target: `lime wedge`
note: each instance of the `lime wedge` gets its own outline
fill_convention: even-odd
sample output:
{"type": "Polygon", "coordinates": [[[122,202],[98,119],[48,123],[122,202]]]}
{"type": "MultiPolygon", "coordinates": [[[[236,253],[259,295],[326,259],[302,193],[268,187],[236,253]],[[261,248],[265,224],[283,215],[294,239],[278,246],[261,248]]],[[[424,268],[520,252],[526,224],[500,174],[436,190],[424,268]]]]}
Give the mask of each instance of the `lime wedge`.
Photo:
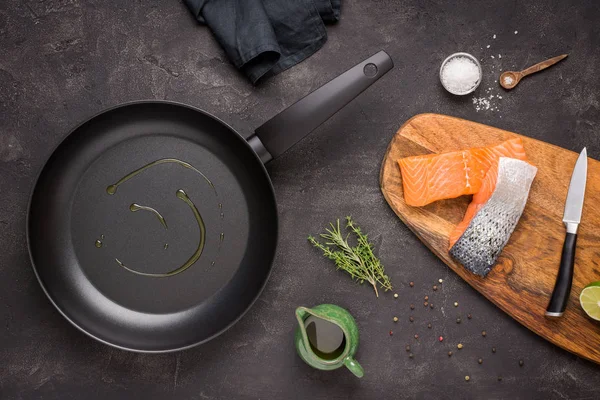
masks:
{"type": "Polygon", "coordinates": [[[597,321],[600,321],[600,281],[591,283],[585,287],[582,291],[580,295],[580,302],[581,306],[587,315],[591,318],[597,321]]]}

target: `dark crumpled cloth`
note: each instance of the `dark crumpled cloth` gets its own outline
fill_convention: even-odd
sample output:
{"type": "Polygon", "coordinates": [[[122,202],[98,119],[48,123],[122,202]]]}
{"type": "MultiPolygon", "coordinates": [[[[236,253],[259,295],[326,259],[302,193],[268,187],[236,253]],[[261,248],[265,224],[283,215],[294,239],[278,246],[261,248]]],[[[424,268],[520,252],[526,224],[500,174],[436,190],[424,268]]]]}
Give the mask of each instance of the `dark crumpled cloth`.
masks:
{"type": "Polygon", "coordinates": [[[340,17],[341,0],[183,0],[198,21],[209,27],[233,64],[239,69],[255,84],[262,78],[272,76],[300,62],[318,50],[328,40],[324,23],[336,23],[340,17]]]}

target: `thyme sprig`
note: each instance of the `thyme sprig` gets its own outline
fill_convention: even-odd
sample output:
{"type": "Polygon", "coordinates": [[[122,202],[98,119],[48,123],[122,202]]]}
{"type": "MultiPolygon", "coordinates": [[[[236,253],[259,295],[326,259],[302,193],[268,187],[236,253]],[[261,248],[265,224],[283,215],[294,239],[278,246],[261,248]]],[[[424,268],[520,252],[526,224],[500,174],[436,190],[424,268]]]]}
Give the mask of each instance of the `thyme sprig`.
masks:
{"type": "Polygon", "coordinates": [[[309,235],[308,239],[313,245],[323,251],[324,256],[334,261],[337,269],[345,271],[355,280],[362,284],[365,281],[372,285],[376,295],[378,298],[378,285],[386,291],[391,290],[392,286],[389,278],[385,273],[384,267],[379,260],[374,254],[372,245],[368,240],[368,236],[362,233],[360,227],[355,224],[350,216],[346,216],[346,228],[348,228],[355,234],[357,241],[356,246],[351,246],[348,242],[350,232],[345,237],[340,228],[340,222],[338,218],[337,224],[330,223],[330,228],[327,228],[325,233],[318,235],[325,240],[325,244],[320,243],[315,237],[309,235]]]}

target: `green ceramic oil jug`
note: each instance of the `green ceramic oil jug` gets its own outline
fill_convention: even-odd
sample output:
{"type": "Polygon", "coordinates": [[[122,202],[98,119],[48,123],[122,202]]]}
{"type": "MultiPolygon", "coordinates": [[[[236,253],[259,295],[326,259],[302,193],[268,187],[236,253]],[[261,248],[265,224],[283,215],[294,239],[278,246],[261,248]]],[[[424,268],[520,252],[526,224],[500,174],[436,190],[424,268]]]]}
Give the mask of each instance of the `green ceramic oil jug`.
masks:
{"type": "Polygon", "coordinates": [[[355,375],[360,378],[364,375],[363,368],[355,361],[354,356],[358,348],[359,338],[358,327],[352,315],[346,310],[338,306],[330,304],[323,304],[312,308],[302,307],[296,308],[296,316],[298,324],[295,334],[295,344],[298,354],[306,363],[315,368],[323,370],[333,370],[345,366],[355,375]],[[315,343],[315,338],[319,338],[320,343],[315,343]]]}

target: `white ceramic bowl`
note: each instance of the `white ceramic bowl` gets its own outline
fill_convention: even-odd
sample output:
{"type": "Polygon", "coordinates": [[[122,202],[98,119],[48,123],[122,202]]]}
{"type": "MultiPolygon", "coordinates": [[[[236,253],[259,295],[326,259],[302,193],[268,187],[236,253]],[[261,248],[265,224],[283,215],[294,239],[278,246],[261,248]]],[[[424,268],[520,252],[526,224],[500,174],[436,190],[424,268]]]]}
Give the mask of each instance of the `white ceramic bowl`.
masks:
{"type": "Polygon", "coordinates": [[[458,52],[453,54],[452,54],[445,59],[442,63],[439,74],[440,78],[440,81],[446,90],[451,93],[457,95],[464,95],[469,94],[475,91],[480,84],[482,79],[482,69],[480,64],[477,58],[472,55],[468,53],[462,52],[458,52]],[[463,57],[467,58],[471,60],[476,64],[479,71],[479,78],[475,85],[467,91],[461,92],[456,92],[449,89],[444,83],[442,76],[442,72],[446,64],[452,59],[458,57],[463,57]]]}

